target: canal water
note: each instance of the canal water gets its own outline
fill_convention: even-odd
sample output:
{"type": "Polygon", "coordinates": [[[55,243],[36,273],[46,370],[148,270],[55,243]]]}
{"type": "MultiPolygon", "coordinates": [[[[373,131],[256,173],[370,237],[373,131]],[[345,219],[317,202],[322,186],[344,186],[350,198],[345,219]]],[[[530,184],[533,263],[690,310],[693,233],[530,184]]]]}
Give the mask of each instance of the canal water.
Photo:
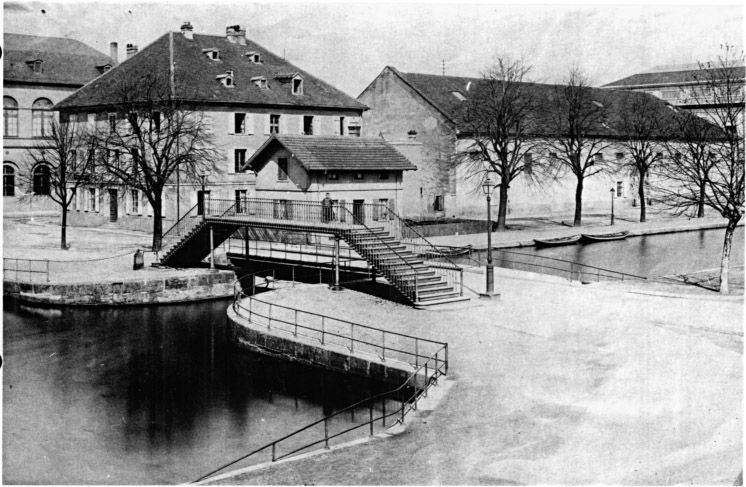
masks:
{"type": "MultiPolygon", "coordinates": [[[[532,256],[558,259],[644,277],[654,277],[688,273],[709,269],[719,268],[724,236],[724,229],[714,229],[634,237],[629,237],[625,240],[540,248],[532,247],[504,249],[508,252],[493,251],[493,259],[498,259],[526,262],[538,265],[542,259],[511,258],[511,253],[516,252],[532,256]]],[[[731,255],[731,266],[744,266],[744,227],[738,227],[734,234],[731,255]]],[[[528,266],[516,266],[525,270],[539,270],[528,266]]],[[[593,277],[593,273],[589,268],[587,278],[593,277]]],[[[462,263],[467,264],[466,259],[461,259],[462,263]]],[[[571,268],[561,265],[557,268],[571,268]]],[[[479,256],[484,261],[486,256],[479,256]]]]}
{"type": "Polygon", "coordinates": [[[367,396],[391,387],[253,354],[237,349],[226,342],[226,300],[177,305],[144,307],[43,309],[25,306],[5,298],[3,314],[4,340],[3,375],[3,484],[169,484],[189,482],[234,459],[367,396]]]}

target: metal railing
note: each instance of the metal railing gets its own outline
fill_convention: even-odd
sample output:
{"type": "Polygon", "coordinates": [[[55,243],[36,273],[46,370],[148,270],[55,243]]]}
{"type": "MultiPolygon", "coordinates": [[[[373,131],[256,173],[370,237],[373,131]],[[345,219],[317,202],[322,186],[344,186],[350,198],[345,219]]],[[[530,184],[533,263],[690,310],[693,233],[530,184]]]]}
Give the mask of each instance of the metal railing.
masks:
{"type": "Polygon", "coordinates": [[[394,332],[281,305],[266,302],[243,292],[240,282],[235,282],[233,308],[236,314],[255,324],[266,327],[270,330],[291,334],[294,338],[301,337],[311,341],[318,341],[321,345],[339,348],[345,351],[360,353],[378,357],[383,361],[389,359],[398,360],[416,368],[426,359],[433,357],[438,369],[440,363],[445,363],[447,373],[447,344],[400,333],[394,332]]]}
{"type": "Polygon", "coordinates": [[[3,258],[3,275],[4,279],[11,279],[10,274],[13,273],[13,280],[19,281],[19,273],[29,281],[35,281],[37,276],[46,282],[50,281],[50,260],[21,259],[15,258],[3,258]]]}
{"type": "MultiPolygon", "coordinates": [[[[162,235],[161,240],[161,245],[160,249],[166,254],[174,250],[173,246],[181,239],[203,223],[204,219],[204,212],[199,212],[204,205],[197,204],[193,207],[162,235]]],[[[206,201],[209,207],[209,200],[206,201]]]]}
{"type": "MultiPolygon", "coordinates": [[[[289,321],[272,316],[272,307],[285,310],[324,318],[349,325],[386,334],[415,339],[415,344],[428,344],[437,346],[434,354],[428,356],[421,353],[419,347],[415,345],[414,360],[414,369],[399,386],[391,390],[359,401],[250,452],[200,477],[195,483],[203,481],[234,465],[252,458],[256,459],[256,463],[263,461],[273,462],[299,454],[315,447],[328,449],[332,443],[340,443],[353,439],[352,435],[364,429],[370,437],[375,434],[376,426],[385,428],[387,420],[394,419],[393,424],[404,423],[406,415],[412,411],[416,411],[421,397],[426,397],[430,388],[438,383],[439,378],[447,374],[448,367],[447,344],[378,329],[305,311],[264,302],[243,293],[237,281],[234,299],[234,310],[241,310],[241,300],[248,298],[250,302],[260,302],[270,306],[265,316],[253,310],[250,316],[255,319],[260,316],[267,321],[270,330],[273,324],[291,325],[289,321]],[[341,420],[349,414],[353,425],[346,421],[341,420]],[[358,419],[355,425],[356,411],[358,419]],[[258,458],[261,453],[264,457],[258,458]]],[[[365,342],[354,338],[354,331],[350,327],[350,334],[347,338],[359,344],[365,342]]],[[[382,355],[394,348],[386,348],[384,340],[382,355]]],[[[297,317],[292,324],[297,337],[297,317]]],[[[257,273],[243,277],[254,280],[257,273]]],[[[355,348],[351,344],[350,352],[355,348]]]]}
{"type": "MultiPolygon", "coordinates": [[[[563,277],[572,280],[582,281],[621,280],[648,280],[645,277],[560,259],[500,249],[493,248],[493,265],[504,268],[519,270],[563,277]]],[[[486,264],[486,249],[471,250],[466,258],[475,262],[480,266],[486,264]]]]}

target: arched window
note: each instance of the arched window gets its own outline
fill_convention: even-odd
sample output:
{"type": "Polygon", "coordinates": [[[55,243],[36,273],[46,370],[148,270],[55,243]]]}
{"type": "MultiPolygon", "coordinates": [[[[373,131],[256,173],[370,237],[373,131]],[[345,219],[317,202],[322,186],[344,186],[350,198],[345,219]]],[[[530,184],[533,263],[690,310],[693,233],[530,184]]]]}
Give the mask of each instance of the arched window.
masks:
{"type": "Polygon", "coordinates": [[[15,176],[16,172],[14,167],[9,164],[3,164],[3,196],[15,196],[15,176]]]}
{"type": "Polygon", "coordinates": [[[18,104],[14,98],[7,96],[3,96],[4,106],[4,137],[18,137],[18,104]]]}
{"type": "Polygon", "coordinates": [[[33,193],[36,195],[50,195],[50,168],[45,164],[38,164],[33,171],[33,193]]]}
{"type": "Polygon", "coordinates": [[[53,119],[52,102],[45,98],[39,98],[32,104],[32,133],[33,137],[49,137],[51,134],[51,127],[53,119]]]}

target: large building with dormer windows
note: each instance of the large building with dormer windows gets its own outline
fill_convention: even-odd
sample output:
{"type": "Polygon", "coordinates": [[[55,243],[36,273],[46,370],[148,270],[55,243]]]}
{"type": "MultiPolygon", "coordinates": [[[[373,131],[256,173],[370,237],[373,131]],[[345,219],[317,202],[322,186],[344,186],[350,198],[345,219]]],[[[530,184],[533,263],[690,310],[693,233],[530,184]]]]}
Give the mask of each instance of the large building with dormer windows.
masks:
{"type": "MultiPolygon", "coordinates": [[[[180,31],[167,33],[110,71],[57,104],[62,116],[104,124],[110,123],[118,88],[123,80],[141,73],[163,73],[170,81],[171,97],[188,102],[203,113],[208,122],[213,144],[218,151],[220,174],[208,174],[204,193],[200,187],[186,182],[168,187],[163,202],[164,231],[196,204],[199,198],[230,199],[255,196],[256,175],[244,166],[250,157],[273,134],[356,137],[361,135],[361,119],[365,105],[271,52],[246,37],[246,31],[236,25],[227,27],[225,36],[195,34],[192,24],[185,22],[180,31]]],[[[70,222],[77,225],[96,226],[111,222],[133,229],[152,230],[151,212],[146,198],[122,188],[92,186],[82,191],[71,211],[70,222]]]]}
{"type": "Polygon", "coordinates": [[[3,137],[3,192],[5,208],[14,208],[13,199],[30,194],[49,195],[49,168],[43,165],[30,166],[27,154],[28,149],[43,144],[49,132],[49,125],[56,116],[54,105],[87,83],[113,67],[117,62],[117,44],[111,43],[110,57],[78,41],[71,39],[4,33],[3,38],[3,100],[4,104],[3,137]]]}

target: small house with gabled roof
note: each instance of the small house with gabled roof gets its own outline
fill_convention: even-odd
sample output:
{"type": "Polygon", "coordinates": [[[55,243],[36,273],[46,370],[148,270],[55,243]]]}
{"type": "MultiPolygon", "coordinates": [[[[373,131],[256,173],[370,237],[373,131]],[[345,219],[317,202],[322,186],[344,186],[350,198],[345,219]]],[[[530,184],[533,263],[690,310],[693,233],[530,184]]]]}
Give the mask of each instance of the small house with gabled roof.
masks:
{"type": "Polygon", "coordinates": [[[335,205],[346,206],[354,215],[365,205],[384,205],[398,214],[401,209],[403,172],[417,169],[415,165],[393,146],[381,138],[358,138],[335,136],[308,137],[299,135],[271,135],[246,163],[256,174],[256,196],[281,202],[290,200],[297,201],[321,202],[328,192],[335,205]]]}
{"type": "MultiPolygon", "coordinates": [[[[214,147],[218,150],[220,174],[208,174],[204,193],[200,186],[184,181],[170,185],[164,196],[164,230],[195,205],[200,198],[230,199],[254,196],[256,178],[245,162],[271,135],[283,135],[359,137],[361,133],[361,118],[365,105],[246,37],[246,30],[237,25],[227,26],[225,36],[197,34],[190,22],[184,22],[180,32],[168,32],[99,78],[57,104],[62,116],[83,120],[95,119],[95,123],[104,125],[123,114],[114,113],[121,84],[143,76],[151,76],[163,80],[173,99],[200,111],[207,122],[214,147]]],[[[95,204],[83,203],[73,211],[75,224],[93,226],[115,220],[127,227],[149,230],[149,206],[146,199],[122,188],[109,185],[101,191],[95,204]],[[124,192],[128,195],[119,204],[113,204],[124,192]]]]}

